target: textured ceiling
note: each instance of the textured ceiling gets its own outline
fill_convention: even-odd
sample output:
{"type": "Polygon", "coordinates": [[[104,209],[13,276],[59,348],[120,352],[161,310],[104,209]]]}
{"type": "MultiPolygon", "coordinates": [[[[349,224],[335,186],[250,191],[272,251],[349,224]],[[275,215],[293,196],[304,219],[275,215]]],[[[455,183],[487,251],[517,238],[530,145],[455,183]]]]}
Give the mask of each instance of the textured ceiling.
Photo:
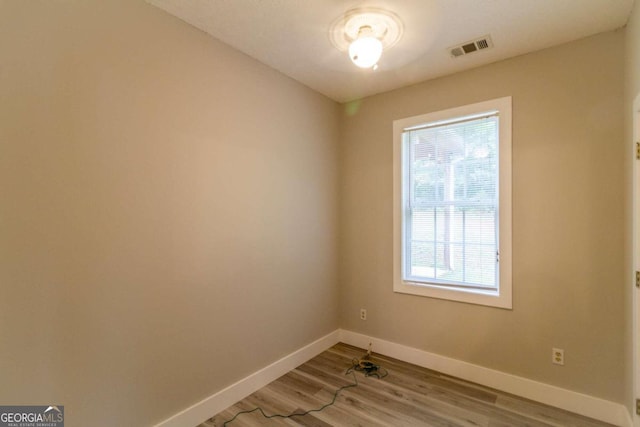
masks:
{"type": "Polygon", "coordinates": [[[337,101],[342,102],[382,92],[592,35],[622,27],[626,24],[634,0],[382,0],[362,1],[340,0],[146,0],[152,4],[210,34],[214,37],[337,101]],[[384,52],[376,71],[359,69],[351,63],[346,53],[338,51],[330,41],[329,32],[331,24],[346,12],[357,7],[373,7],[387,9],[398,15],[404,24],[404,36],[394,47],[384,52]],[[453,59],[448,48],[486,35],[491,35],[494,47],[453,59]]]}

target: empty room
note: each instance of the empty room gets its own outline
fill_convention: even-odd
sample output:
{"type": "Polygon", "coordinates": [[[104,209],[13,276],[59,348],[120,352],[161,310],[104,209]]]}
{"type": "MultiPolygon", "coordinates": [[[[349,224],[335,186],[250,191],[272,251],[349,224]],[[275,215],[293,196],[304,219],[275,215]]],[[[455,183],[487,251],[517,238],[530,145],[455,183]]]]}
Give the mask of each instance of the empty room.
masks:
{"type": "Polygon", "coordinates": [[[0,426],[64,427],[348,426],[640,426],[640,25],[640,2],[625,0],[0,0],[0,426]]]}

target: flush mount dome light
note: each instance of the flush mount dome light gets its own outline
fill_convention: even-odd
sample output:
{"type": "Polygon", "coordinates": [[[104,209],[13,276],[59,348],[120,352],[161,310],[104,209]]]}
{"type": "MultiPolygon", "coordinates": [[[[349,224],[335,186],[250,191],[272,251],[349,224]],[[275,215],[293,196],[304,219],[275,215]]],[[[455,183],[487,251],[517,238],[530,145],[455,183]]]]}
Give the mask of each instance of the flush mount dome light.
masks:
{"type": "Polygon", "coordinates": [[[359,67],[364,68],[369,68],[375,66],[381,56],[383,49],[382,42],[377,38],[375,36],[370,26],[364,26],[359,29],[358,37],[349,45],[349,55],[353,63],[359,67]]]}
{"type": "Polygon", "coordinates": [[[395,45],[401,37],[403,29],[399,18],[393,13],[380,9],[354,9],[337,19],[332,25],[330,34],[332,43],[340,50],[349,52],[349,57],[356,66],[363,68],[377,68],[377,64],[383,51],[395,45]]]}

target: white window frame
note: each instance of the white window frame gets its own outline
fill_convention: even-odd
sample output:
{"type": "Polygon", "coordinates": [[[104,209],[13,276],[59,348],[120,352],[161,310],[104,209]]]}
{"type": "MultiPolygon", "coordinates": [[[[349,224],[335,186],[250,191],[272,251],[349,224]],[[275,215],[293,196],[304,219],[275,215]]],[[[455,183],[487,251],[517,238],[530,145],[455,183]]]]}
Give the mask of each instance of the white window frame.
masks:
{"type": "Polygon", "coordinates": [[[394,205],[394,292],[496,307],[508,309],[512,309],[512,144],[512,101],[510,96],[486,101],[393,121],[394,144],[393,151],[393,163],[394,185],[393,189],[394,205]],[[498,157],[499,179],[498,205],[499,229],[498,233],[499,261],[499,281],[497,289],[486,290],[447,285],[442,283],[411,282],[403,279],[404,237],[404,202],[405,198],[403,181],[404,173],[404,155],[403,132],[409,128],[436,122],[448,121],[463,117],[487,113],[496,110],[499,116],[499,146],[498,157]]]}

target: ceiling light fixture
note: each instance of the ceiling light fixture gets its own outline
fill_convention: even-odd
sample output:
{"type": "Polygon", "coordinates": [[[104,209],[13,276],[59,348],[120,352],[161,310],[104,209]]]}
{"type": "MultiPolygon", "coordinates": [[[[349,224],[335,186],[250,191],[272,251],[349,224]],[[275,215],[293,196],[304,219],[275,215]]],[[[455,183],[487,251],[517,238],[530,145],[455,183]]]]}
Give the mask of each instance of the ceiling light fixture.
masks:
{"type": "Polygon", "coordinates": [[[332,24],[330,33],[333,44],[340,50],[349,52],[349,57],[356,66],[363,68],[376,68],[383,51],[395,45],[402,36],[403,28],[399,18],[394,14],[385,10],[368,8],[351,10],[340,17],[332,24]]]}
{"type": "Polygon", "coordinates": [[[363,68],[367,68],[374,67],[380,58],[383,50],[382,42],[377,38],[375,36],[370,26],[364,26],[359,29],[359,33],[357,39],[352,42],[349,46],[349,55],[353,63],[357,66],[363,68]]]}

